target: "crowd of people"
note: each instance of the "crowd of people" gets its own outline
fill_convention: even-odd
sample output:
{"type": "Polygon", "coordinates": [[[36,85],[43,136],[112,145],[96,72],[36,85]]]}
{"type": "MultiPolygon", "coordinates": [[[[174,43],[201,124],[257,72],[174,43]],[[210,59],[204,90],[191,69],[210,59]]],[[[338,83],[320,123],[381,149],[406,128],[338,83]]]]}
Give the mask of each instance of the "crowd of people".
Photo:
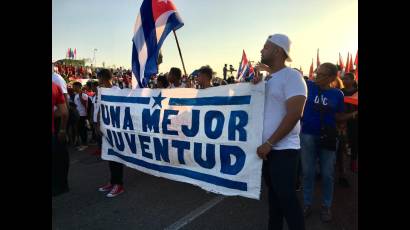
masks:
{"type": "MultiPolygon", "coordinates": [[[[353,95],[358,92],[358,84],[355,80],[354,72],[344,73],[333,63],[323,63],[317,69],[315,78],[311,81],[298,70],[286,66],[284,61],[290,61],[290,40],[286,35],[276,34],[268,37],[261,51],[261,61],[255,67],[255,76],[252,80],[254,85],[262,80],[266,81],[265,106],[263,129],[263,144],[257,148],[257,155],[263,159],[263,178],[268,187],[269,201],[269,229],[283,229],[283,218],[287,221],[289,229],[304,229],[304,221],[312,212],[314,185],[318,177],[322,180],[321,188],[322,194],[320,215],[323,222],[331,221],[332,217],[331,209],[333,198],[335,176],[337,172],[339,185],[346,187],[350,186],[346,176],[345,157],[350,156],[350,170],[356,173],[358,169],[358,106],[344,102],[344,97],[353,95]],[[295,192],[303,190],[303,209],[295,192]],[[264,78],[262,72],[268,73],[264,78]]],[[[53,194],[57,195],[68,191],[67,175],[68,171],[68,152],[65,145],[72,144],[79,151],[86,149],[89,141],[96,142],[101,146],[101,133],[99,129],[98,87],[113,88],[131,88],[131,71],[120,69],[102,69],[76,68],[59,65],[53,68],[53,183],[53,194]],[[74,79],[74,83],[66,79],[81,76],[89,81],[84,85],[74,79]],[[91,133],[91,140],[88,140],[88,133],[91,133]]],[[[173,67],[167,73],[153,76],[148,84],[150,88],[166,89],[179,88],[192,88],[203,89],[237,83],[235,79],[224,80],[216,77],[211,66],[202,66],[189,76],[183,75],[181,69],[173,67]]],[[[114,197],[124,192],[123,177],[123,165],[109,160],[110,181],[105,185],[97,189],[102,192],[108,192],[107,197],[114,197]]]]}

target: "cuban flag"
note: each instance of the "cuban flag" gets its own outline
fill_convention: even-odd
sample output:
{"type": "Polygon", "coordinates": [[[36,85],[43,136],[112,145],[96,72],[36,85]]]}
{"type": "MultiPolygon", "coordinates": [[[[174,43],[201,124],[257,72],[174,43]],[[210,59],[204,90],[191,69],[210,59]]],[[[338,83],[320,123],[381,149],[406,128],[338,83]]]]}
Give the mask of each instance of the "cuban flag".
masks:
{"type": "Polygon", "coordinates": [[[147,86],[151,76],[158,73],[157,58],[158,60],[159,51],[166,37],[172,30],[176,30],[180,28],[184,25],[177,11],[175,6],[171,0],[144,0],[141,6],[140,11],[134,26],[134,31],[132,51],[132,88],[134,89],[138,87],[142,88],[147,86]]]}
{"type": "Polygon", "coordinates": [[[237,80],[244,81],[242,80],[249,81],[254,78],[255,72],[254,74],[254,69],[251,64],[247,59],[245,51],[243,49],[243,53],[240,65],[238,69],[238,71],[237,80]]]}

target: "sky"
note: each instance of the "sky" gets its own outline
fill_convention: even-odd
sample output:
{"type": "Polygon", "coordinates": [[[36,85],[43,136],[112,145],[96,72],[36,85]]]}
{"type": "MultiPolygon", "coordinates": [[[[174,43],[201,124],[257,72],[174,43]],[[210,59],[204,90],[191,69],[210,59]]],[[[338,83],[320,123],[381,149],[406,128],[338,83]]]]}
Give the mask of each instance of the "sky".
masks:
{"type": "MultiPolygon", "coordinates": [[[[320,63],[329,62],[336,63],[340,53],[346,63],[347,52],[351,52],[354,59],[358,48],[358,0],[288,0],[284,1],[270,0],[173,0],[176,7],[185,25],[176,31],[187,73],[187,75],[204,65],[210,65],[220,78],[224,64],[232,65],[237,69],[242,56],[242,49],[246,52],[249,61],[260,62],[260,52],[268,36],[277,33],[287,34],[291,41],[290,55],[294,61],[285,63],[290,67],[302,68],[304,75],[308,75],[312,59],[316,69],[316,53],[319,48],[320,63]]],[[[88,58],[93,59],[95,48],[96,65],[101,66],[104,61],[106,67],[121,67],[130,68],[133,31],[133,27],[143,0],[52,0],[52,60],[64,59],[68,48],[77,48],[77,59],[88,58]]],[[[158,69],[160,73],[168,72],[171,67],[177,67],[183,70],[181,61],[173,33],[170,33],[162,46],[163,62],[158,69]]]]}

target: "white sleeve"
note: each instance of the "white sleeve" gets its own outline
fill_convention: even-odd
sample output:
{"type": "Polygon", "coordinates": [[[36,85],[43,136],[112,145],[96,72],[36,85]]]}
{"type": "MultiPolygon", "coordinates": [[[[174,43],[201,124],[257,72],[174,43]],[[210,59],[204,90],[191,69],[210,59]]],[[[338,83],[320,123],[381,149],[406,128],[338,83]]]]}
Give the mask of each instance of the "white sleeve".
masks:
{"type": "Polygon", "coordinates": [[[67,89],[67,85],[64,79],[59,80],[61,81],[60,86],[62,90],[63,94],[67,94],[68,93],[67,89]]]}
{"type": "Polygon", "coordinates": [[[287,76],[286,81],[284,88],[284,92],[285,94],[286,100],[292,97],[300,95],[307,97],[307,87],[306,83],[301,74],[296,71],[289,72],[289,76],[287,76]]]}

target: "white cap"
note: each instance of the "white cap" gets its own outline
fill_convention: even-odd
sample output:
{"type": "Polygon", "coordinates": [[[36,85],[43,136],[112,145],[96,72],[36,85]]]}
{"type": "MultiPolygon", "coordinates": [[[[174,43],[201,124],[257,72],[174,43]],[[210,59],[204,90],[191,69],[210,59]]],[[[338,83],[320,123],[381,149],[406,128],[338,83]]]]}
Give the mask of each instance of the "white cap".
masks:
{"type": "Polygon", "coordinates": [[[267,40],[273,43],[282,48],[287,55],[288,57],[286,60],[286,61],[291,62],[292,60],[289,54],[290,50],[290,46],[291,42],[289,38],[286,35],[282,34],[273,34],[275,35],[270,35],[267,40]]]}

